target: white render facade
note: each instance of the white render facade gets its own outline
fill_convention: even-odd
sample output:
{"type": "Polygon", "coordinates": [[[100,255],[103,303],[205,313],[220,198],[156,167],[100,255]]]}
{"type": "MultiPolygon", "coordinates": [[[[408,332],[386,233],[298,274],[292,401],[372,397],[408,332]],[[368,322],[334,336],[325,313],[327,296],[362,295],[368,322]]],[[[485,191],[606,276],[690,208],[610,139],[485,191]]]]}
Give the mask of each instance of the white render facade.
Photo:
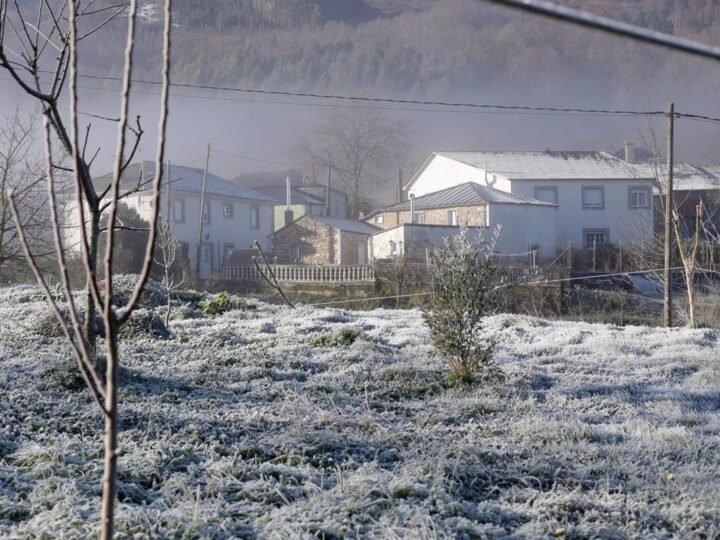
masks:
{"type": "MultiPolygon", "coordinates": [[[[494,256],[503,260],[520,262],[531,260],[531,252],[535,252],[536,262],[550,260],[556,257],[556,223],[557,207],[546,205],[520,204],[499,204],[493,203],[486,206],[487,227],[468,227],[472,239],[489,244],[498,231],[493,251],[494,256]]],[[[403,254],[409,249],[413,250],[415,255],[422,258],[424,250],[437,246],[446,238],[457,234],[459,227],[450,225],[430,225],[414,223],[406,223],[393,228],[379,232],[371,236],[368,241],[368,251],[371,259],[392,258],[403,254]]]]}
{"type": "MultiPolygon", "coordinates": [[[[471,181],[510,193],[514,196],[537,199],[557,204],[555,243],[559,248],[571,246],[575,249],[588,249],[595,243],[629,246],[651,240],[653,235],[653,213],[652,190],[656,180],[643,169],[603,152],[441,152],[432,154],[406,187],[410,195],[419,196],[471,181]]],[[[530,214],[520,217],[529,229],[546,226],[530,214]]],[[[502,222],[504,229],[522,227],[505,216],[502,222]]]]}
{"type": "MultiPolygon", "coordinates": [[[[214,175],[209,175],[205,199],[205,212],[202,227],[200,278],[204,279],[221,270],[224,258],[231,249],[250,249],[256,240],[266,251],[269,246],[269,236],[273,230],[273,199],[252,190],[234,184],[214,175]]],[[[168,200],[168,190],[164,178],[161,196],[160,218],[165,220],[168,214],[175,238],[181,245],[181,250],[187,254],[191,269],[195,270],[200,228],[200,209],[203,171],[187,167],[180,167],[173,165],[171,169],[171,181],[168,200]]],[[[65,209],[65,244],[72,249],[79,250],[80,240],[74,201],[69,201],[65,209]]],[[[121,199],[123,203],[136,210],[143,219],[148,220],[152,217],[151,195],[148,188],[121,199]]],[[[142,177],[149,178],[153,174],[152,165],[146,162],[142,177]]],[[[127,175],[137,174],[131,169],[140,165],[133,165],[128,170],[127,175]]]]}

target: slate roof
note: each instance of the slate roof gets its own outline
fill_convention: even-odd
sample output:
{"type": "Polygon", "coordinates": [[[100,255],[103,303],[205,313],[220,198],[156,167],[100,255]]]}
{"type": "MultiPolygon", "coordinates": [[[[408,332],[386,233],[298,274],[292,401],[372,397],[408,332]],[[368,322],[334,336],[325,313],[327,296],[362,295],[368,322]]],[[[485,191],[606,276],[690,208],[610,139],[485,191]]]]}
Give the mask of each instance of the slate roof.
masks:
{"type": "MultiPolygon", "coordinates": [[[[415,198],[415,209],[419,210],[488,204],[500,204],[533,205],[553,207],[558,205],[534,199],[516,196],[509,193],[473,182],[462,184],[415,198]]],[[[401,211],[410,209],[410,201],[405,201],[373,212],[369,217],[383,211],[401,211]]]]}
{"type": "MultiPolygon", "coordinates": [[[[301,191],[297,189],[291,188],[291,204],[307,204],[324,205],[325,203],[324,199],[318,197],[301,191]]],[[[268,196],[275,200],[277,204],[286,204],[286,186],[271,186],[269,187],[255,187],[254,190],[268,196]]]]}
{"type": "MultiPolygon", "coordinates": [[[[685,163],[675,163],[673,171],[673,189],[679,191],[710,190],[720,190],[720,165],[714,165],[704,166],[685,163]]],[[[666,168],[665,164],[660,165],[644,164],[640,167],[644,167],[649,175],[654,176],[658,176],[661,181],[664,181],[666,168]]],[[[657,186],[653,189],[656,194],[659,192],[657,186]]]]}
{"type": "MultiPolygon", "coordinates": [[[[646,179],[650,178],[644,169],[605,152],[595,151],[498,151],[484,152],[436,152],[436,154],[482,169],[486,168],[489,174],[495,174],[513,180],[534,179],[532,180],[551,179],[646,179]]],[[[419,176],[421,169],[414,178],[419,176]]]]}
{"type": "MultiPolygon", "coordinates": [[[[206,194],[213,196],[229,197],[270,204],[276,204],[274,199],[257,191],[238,185],[212,173],[208,173],[206,194]]],[[[202,193],[202,188],[204,171],[201,169],[171,164],[171,190],[175,190],[192,193],[202,193]]],[[[136,185],[142,174],[143,182],[151,182],[155,169],[155,163],[151,161],[145,161],[141,164],[137,163],[130,165],[124,172],[121,182],[124,187],[136,185]]],[[[109,183],[112,177],[111,173],[96,179],[97,185],[101,188],[109,183]]],[[[164,167],[162,185],[166,185],[167,167],[164,167]]],[[[150,185],[146,184],[144,189],[150,189],[150,185]]]]}
{"type": "Polygon", "coordinates": [[[322,216],[306,216],[312,219],[316,220],[336,229],[346,232],[366,234],[373,234],[380,229],[362,221],[347,219],[334,218],[322,216]]]}

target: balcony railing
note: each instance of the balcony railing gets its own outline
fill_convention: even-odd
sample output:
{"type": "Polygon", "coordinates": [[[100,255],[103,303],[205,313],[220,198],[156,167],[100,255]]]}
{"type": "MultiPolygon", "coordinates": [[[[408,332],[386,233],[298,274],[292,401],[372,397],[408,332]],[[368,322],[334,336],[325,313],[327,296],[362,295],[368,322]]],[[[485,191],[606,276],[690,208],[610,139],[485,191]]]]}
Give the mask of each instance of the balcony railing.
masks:
{"type": "MultiPolygon", "coordinates": [[[[283,283],[358,283],[375,281],[375,273],[373,268],[368,266],[339,266],[329,265],[325,266],[295,265],[270,265],[278,282],[283,283]]],[[[261,281],[262,277],[255,266],[224,266],[223,271],[223,278],[228,280],[249,282],[261,281]]]]}

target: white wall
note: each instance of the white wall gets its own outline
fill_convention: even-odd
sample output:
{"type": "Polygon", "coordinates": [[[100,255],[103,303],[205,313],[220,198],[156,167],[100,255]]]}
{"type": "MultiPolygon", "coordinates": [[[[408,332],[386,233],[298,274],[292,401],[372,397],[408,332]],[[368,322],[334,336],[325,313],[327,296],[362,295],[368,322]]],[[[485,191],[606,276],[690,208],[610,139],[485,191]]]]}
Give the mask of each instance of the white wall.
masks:
{"type": "MultiPolygon", "coordinates": [[[[408,191],[408,196],[413,194],[417,197],[427,194],[472,181],[485,185],[485,175],[484,170],[440,155],[433,155],[426,167],[422,172],[408,191]]],[[[507,179],[489,174],[487,185],[505,191],[510,191],[510,184],[507,179]]]]}
{"type": "MultiPolygon", "coordinates": [[[[203,225],[203,242],[212,245],[212,272],[220,271],[225,244],[233,244],[234,248],[250,248],[256,239],[266,251],[270,245],[268,236],[272,233],[273,207],[263,203],[257,204],[248,201],[226,198],[221,198],[210,195],[205,197],[210,209],[210,221],[203,225]],[[250,209],[252,205],[258,207],[260,212],[259,229],[250,229],[250,209]],[[225,217],[223,213],[224,203],[233,203],[233,217],[225,217]]],[[[177,241],[188,243],[191,268],[195,268],[195,262],[199,230],[200,194],[180,192],[171,193],[171,201],[177,198],[185,201],[184,221],[171,221],[177,241]]],[[[68,247],[80,251],[80,233],[78,229],[74,202],[69,202],[66,209],[65,243],[68,247]]],[[[149,220],[152,213],[149,195],[133,195],[122,201],[137,211],[143,219],[149,220]]],[[[161,218],[165,217],[167,206],[166,197],[161,202],[161,218]]]]}
{"type": "MultiPolygon", "coordinates": [[[[503,204],[489,205],[489,228],[470,228],[471,235],[485,242],[490,242],[498,224],[502,224],[494,249],[495,255],[500,257],[527,253],[530,245],[537,245],[539,249],[537,262],[556,257],[556,219],[557,211],[555,207],[529,205],[503,204]]],[[[400,241],[406,250],[408,245],[420,249],[438,245],[442,240],[457,233],[458,227],[445,226],[411,225],[407,224],[371,236],[368,242],[368,251],[371,258],[389,258],[399,255],[400,241]],[[391,242],[395,242],[395,253],[391,254],[391,242]]],[[[518,261],[528,261],[530,256],[517,256],[518,261]]]]}
{"type": "Polygon", "coordinates": [[[528,252],[531,245],[538,246],[537,262],[550,259],[556,256],[557,243],[556,238],[557,233],[556,222],[558,211],[556,207],[533,205],[507,204],[494,204],[489,206],[488,218],[489,222],[488,235],[500,224],[500,231],[495,247],[496,256],[516,256],[509,260],[515,260],[522,261],[529,260],[528,256],[518,255],[528,252]]]}
{"type": "Polygon", "coordinates": [[[559,243],[564,244],[571,242],[575,249],[583,249],[583,229],[607,229],[610,243],[627,246],[644,240],[648,241],[653,235],[653,221],[652,196],[649,209],[630,209],[629,204],[629,187],[634,186],[643,186],[652,187],[652,181],[632,180],[545,180],[541,181],[517,180],[512,183],[512,195],[534,198],[536,186],[558,186],[557,234],[559,243]],[[603,186],[605,202],[603,209],[584,209],[582,203],[582,186],[592,187],[603,186]]]}

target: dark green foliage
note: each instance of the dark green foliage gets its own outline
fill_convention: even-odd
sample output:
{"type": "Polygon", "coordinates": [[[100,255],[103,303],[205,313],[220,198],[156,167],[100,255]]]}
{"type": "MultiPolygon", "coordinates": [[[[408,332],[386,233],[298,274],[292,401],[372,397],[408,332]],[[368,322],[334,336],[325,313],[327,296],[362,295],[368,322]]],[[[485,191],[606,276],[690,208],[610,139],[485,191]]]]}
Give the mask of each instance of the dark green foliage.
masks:
{"type": "Polygon", "coordinates": [[[201,311],[207,315],[218,315],[236,309],[252,309],[253,307],[242,300],[238,298],[232,297],[227,293],[223,291],[200,302],[199,306],[201,311]]]}
{"type": "Polygon", "coordinates": [[[444,240],[443,244],[432,252],[430,270],[433,287],[431,310],[425,317],[430,330],[432,343],[438,351],[447,361],[450,369],[449,378],[451,382],[471,382],[478,375],[487,376],[490,371],[493,347],[482,335],[482,319],[493,312],[495,305],[493,285],[496,269],[490,258],[491,249],[470,237],[468,229],[463,226],[457,235],[444,240]]]}
{"type": "Polygon", "coordinates": [[[334,333],[327,333],[314,336],[308,339],[309,344],[316,347],[350,347],[362,333],[359,329],[351,327],[345,327],[347,328],[342,328],[334,333]]]}
{"type": "Polygon", "coordinates": [[[122,338],[134,338],[142,336],[148,336],[160,339],[169,339],[170,333],[163,320],[157,312],[149,310],[135,310],[126,323],[120,329],[119,333],[122,338]]]}

